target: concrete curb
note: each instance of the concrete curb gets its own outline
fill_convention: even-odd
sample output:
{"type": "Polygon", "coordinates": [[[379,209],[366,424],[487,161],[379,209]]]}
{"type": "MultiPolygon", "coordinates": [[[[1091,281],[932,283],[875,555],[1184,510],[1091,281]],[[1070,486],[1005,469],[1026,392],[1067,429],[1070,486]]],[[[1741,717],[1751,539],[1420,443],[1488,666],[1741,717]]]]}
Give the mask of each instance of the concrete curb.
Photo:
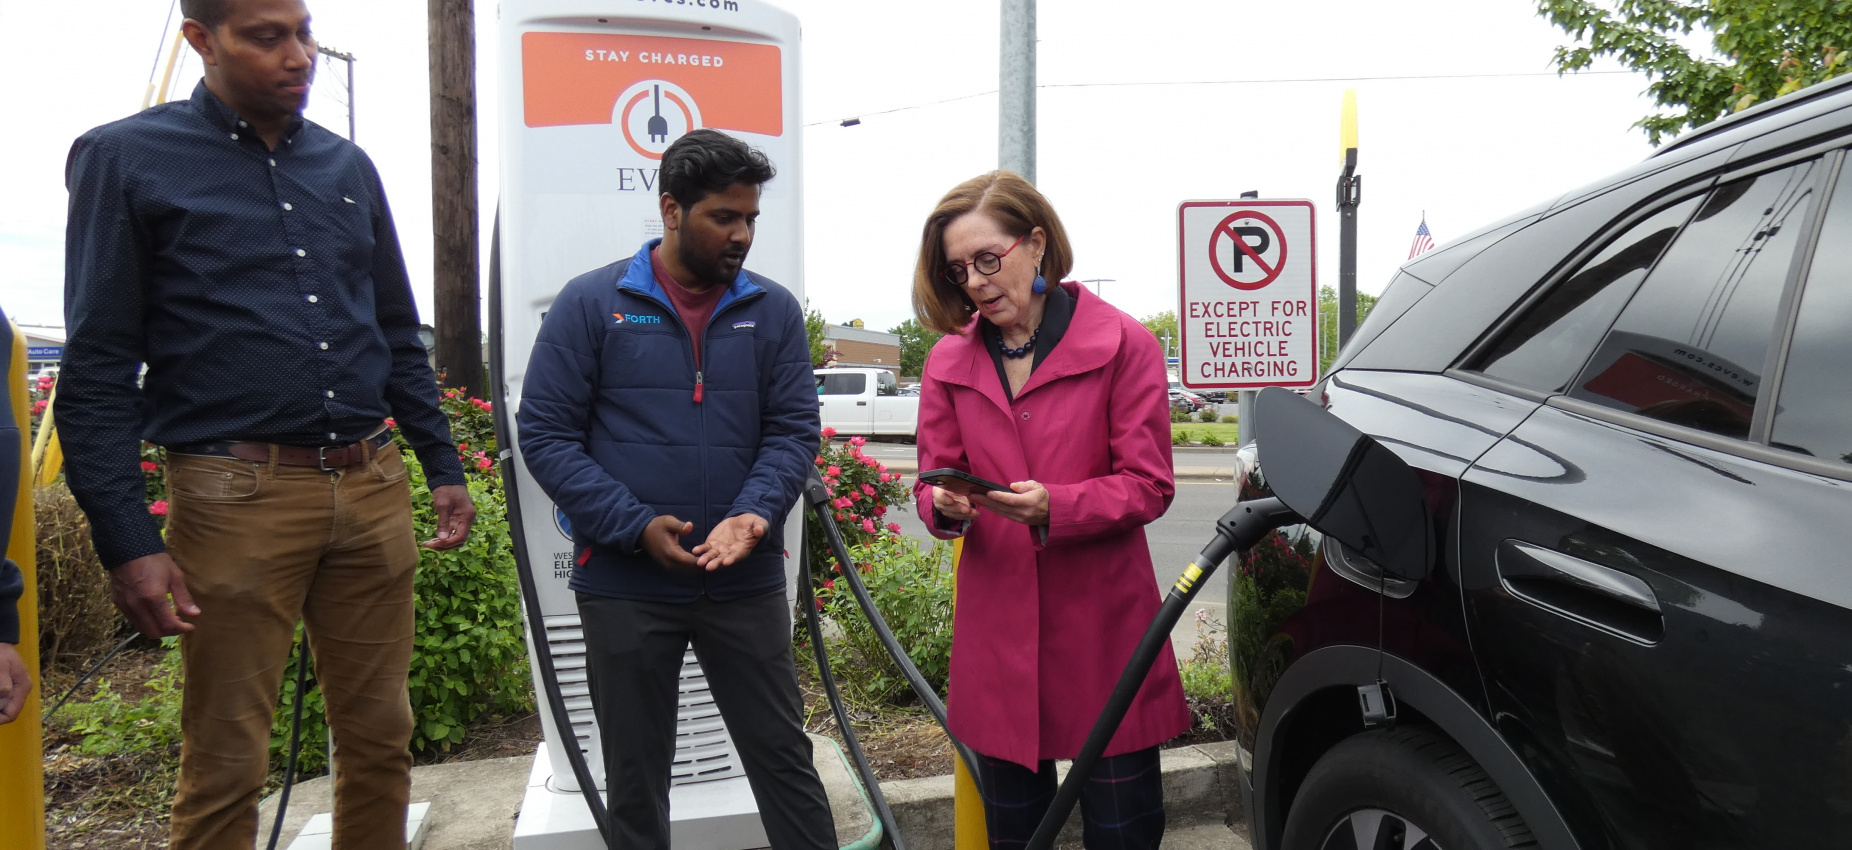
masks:
{"type": "MultiPolygon", "coordinates": [[[[1161,759],[1168,830],[1242,822],[1238,790],[1237,744],[1231,741],[1197,746],[1187,746],[1162,750],[1161,759]]],[[[949,775],[881,783],[903,839],[912,847],[950,847],[954,845],[953,778],[949,775]]],[[[1061,833],[1059,844],[1077,846],[1081,839],[1080,817],[1077,809],[1061,833]]],[[[1066,777],[1068,762],[1057,763],[1057,775],[1066,777]]]]}

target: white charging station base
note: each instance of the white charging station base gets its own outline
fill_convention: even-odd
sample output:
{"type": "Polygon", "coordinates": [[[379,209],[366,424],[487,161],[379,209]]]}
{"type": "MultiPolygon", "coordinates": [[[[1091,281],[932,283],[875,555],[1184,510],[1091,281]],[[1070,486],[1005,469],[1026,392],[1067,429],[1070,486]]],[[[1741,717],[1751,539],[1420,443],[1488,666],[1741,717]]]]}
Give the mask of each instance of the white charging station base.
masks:
{"type": "MultiPolygon", "coordinates": [[[[672,786],[670,793],[671,844],[675,850],[744,850],[769,846],[748,782],[742,775],[726,779],[672,786]]],[[[557,791],[552,780],[555,772],[546,747],[538,748],[514,832],[514,850],[603,850],[603,843],[581,793],[557,791]]]]}

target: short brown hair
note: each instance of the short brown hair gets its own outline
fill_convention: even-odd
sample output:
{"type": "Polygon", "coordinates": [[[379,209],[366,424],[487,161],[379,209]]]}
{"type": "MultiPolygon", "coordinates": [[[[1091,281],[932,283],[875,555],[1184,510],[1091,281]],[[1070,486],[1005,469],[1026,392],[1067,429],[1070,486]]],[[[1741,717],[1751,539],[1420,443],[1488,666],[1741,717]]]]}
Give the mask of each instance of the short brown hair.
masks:
{"type": "Polygon", "coordinates": [[[962,288],[945,281],[944,230],[953,221],[974,210],[983,210],[1011,237],[1025,237],[1037,227],[1043,228],[1046,242],[1042,259],[1042,275],[1052,283],[1065,279],[1072,267],[1072,250],[1061,221],[1048,200],[1031,183],[1013,172],[998,170],[975,177],[956,186],[943,197],[925,222],[913,287],[913,305],[920,323],[940,333],[961,334],[976,308],[962,288]]]}

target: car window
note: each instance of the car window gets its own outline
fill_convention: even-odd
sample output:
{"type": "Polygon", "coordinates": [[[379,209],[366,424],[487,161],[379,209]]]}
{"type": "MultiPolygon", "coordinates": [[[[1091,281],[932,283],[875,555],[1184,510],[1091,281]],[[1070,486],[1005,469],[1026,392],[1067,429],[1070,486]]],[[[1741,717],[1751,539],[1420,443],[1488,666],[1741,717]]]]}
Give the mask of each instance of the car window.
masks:
{"type": "Polygon", "coordinates": [[[1625,304],[1698,205],[1701,195],[1672,205],[1632,225],[1528,311],[1480,360],[1476,368],[1488,375],[1549,392],[1559,392],[1588,359],[1625,304]]]}
{"type": "Polygon", "coordinates": [[[1852,463],[1852,342],[1852,231],[1852,182],[1842,173],[1816,246],[1783,374],[1771,434],[1771,444],[1778,448],[1794,451],[1832,462],[1852,463]]]}
{"type": "Polygon", "coordinates": [[[865,375],[860,373],[819,374],[818,379],[821,395],[859,395],[864,392],[866,384],[865,375]]]}
{"type": "Polygon", "coordinates": [[[898,382],[893,373],[883,371],[877,373],[877,396],[894,396],[899,394],[898,382]]]}
{"type": "Polygon", "coordinates": [[[1740,439],[1748,436],[1781,295],[1813,206],[1813,188],[1820,161],[1813,160],[1719,186],[1711,193],[1626,306],[1570,389],[1571,397],[1685,426],[1740,439]]]}

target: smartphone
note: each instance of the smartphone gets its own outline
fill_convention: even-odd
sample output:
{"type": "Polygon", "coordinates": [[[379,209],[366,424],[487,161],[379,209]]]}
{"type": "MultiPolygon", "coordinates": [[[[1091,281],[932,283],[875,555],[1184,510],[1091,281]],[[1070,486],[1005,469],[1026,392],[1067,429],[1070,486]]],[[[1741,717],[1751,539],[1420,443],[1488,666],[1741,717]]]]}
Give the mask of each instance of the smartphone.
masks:
{"type": "Polygon", "coordinates": [[[941,468],[918,473],[918,480],[961,495],[983,495],[995,491],[1010,493],[1014,492],[1006,485],[999,484],[957,469],[949,468],[941,468]]]}

